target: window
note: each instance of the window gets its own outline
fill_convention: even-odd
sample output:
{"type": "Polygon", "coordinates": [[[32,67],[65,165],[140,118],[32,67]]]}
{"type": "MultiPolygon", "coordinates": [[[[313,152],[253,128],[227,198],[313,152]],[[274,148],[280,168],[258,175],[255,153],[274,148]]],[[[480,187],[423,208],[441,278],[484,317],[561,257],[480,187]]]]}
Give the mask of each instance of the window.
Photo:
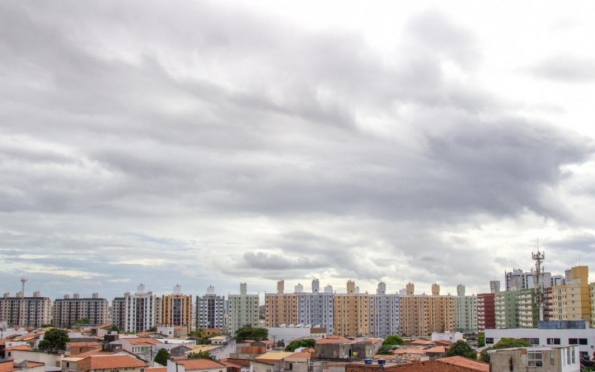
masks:
{"type": "Polygon", "coordinates": [[[550,345],[560,345],[560,338],[548,338],[547,340],[547,344],[550,345]]]}
{"type": "Polygon", "coordinates": [[[541,351],[528,351],[528,366],[535,367],[542,367],[543,365],[543,352],[541,351]]]}
{"type": "Polygon", "coordinates": [[[493,344],[494,342],[494,338],[486,338],[485,341],[486,344],[493,344]]]}

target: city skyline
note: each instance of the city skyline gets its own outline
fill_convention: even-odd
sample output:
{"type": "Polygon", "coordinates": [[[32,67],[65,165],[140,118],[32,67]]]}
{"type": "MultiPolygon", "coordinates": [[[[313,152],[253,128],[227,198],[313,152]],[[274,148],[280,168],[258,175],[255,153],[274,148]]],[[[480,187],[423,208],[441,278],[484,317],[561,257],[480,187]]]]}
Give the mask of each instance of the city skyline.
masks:
{"type": "Polygon", "coordinates": [[[563,4],[443,1],[365,3],[318,1],[288,3],[262,0],[247,4],[228,1],[206,2],[9,2],[0,4],[0,110],[0,280],[2,292],[20,290],[19,277],[28,275],[27,290],[56,299],[77,292],[86,297],[95,292],[108,299],[133,291],[141,281],[152,292],[165,295],[178,283],[185,293],[200,295],[212,284],[218,294],[239,293],[239,283],[248,283],[248,293],[272,291],[277,280],[307,285],[315,278],[339,291],[350,278],[370,293],[381,280],[395,293],[409,282],[428,293],[432,283],[440,283],[444,293],[456,293],[457,284],[465,284],[468,293],[487,293],[490,279],[502,281],[505,270],[533,268],[531,251],[546,251],[545,270],[557,274],[579,264],[595,267],[595,234],[590,217],[595,209],[595,130],[590,97],[595,96],[595,50],[589,47],[595,26],[591,19],[595,4],[583,0],[570,7],[563,4]]]}

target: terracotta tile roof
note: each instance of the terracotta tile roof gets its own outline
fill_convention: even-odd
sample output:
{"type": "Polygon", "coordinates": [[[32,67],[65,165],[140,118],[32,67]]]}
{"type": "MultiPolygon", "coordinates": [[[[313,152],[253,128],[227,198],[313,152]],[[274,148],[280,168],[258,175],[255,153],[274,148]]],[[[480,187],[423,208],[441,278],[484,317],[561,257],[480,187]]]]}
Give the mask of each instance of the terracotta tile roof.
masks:
{"type": "Polygon", "coordinates": [[[255,358],[255,360],[260,361],[278,362],[283,360],[284,359],[289,357],[294,354],[293,352],[273,351],[271,351],[259,356],[259,357],[255,358]]]}
{"type": "Polygon", "coordinates": [[[95,342],[69,342],[65,345],[72,347],[84,347],[99,346],[102,344],[98,341],[93,341],[95,342]]]}
{"type": "Polygon", "coordinates": [[[146,368],[145,371],[146,372],[166,372],[167,370],[167,368],[165,367],[154,367],[150,368],[146,368]]]}
{"type": "Polygon", "coordinates": [[[316,341],[316,344],[320,345],[329,344],[330,344],[353,343],[354,341],[343,337],[337,336],[329,336],[329,337],[316,341]]]}
{"type": "Polygon", "coordinates": [[[84,359],[90,361],[90,369],[97,370],[115,369],[126,368],[142,368],[148,365],[130,356],[126,355],[94,355],[84,359]]]}
{"type": "Polygon", "coordinates": [[[90,356],[97,355],[111,355],[115,353],[107,351],[102,351],[102,347],[98,347],[91,350],[86,351],[82,353],[76,354],[71,354],[72,357],[82,358],[86,358],[90,356]]]}
{"type": "Polygon", "coordinates": [[[114,325],[112,324],[104,324],[100,325],[92,328],[97,329],[101,329],[111,327],[114,325]]]}
{"type": "Polygon", "coordinates": [[[0,372],[10,372],[14,370],[14,365],[13,360],[6,360],[8,361],[4,361],[0,362],[0,372]]]}
{"type": "Polygon", "coordinates": [[[447,349],[446,347],[442,346],[438,346],[428,349],[424,349],[425,353],[445,353],[447,349]]]}
{"type": "Polygon", "coordinates": [[[210,369],[220,368],[224,368],[224,365],[209,359],[188,359],[184,360],[178,360],[174,363],[185,366],[186,371],[210,369]]]}
{"type": "Polygon", "coordinates": [[[436,359],[436,361],[447,364],[457,366],[463,367],[474,370],[480,372],[489,372],[491,366],[487,363],[480,362],[459,356],[454,356],[452,357],[444,358],[440,359],[436,359]]]}
{"type": "Polygon", "coordinates": [[[146,337],[142,338],[124,338],[120,339],[121,341],[126,342],[132,345],[155,345],[160,344],[162,343],[157,340],[152,338],[146,337]]]}
{"type": "Polygon", "coordinates": [[[27,368],[32,368],[36,367],[45,366],[45,363],[41,362],[31,361],[27,361],[27,368]]]}
{"type": "Polygon", "coordinates": [[[294,359],[310,359],[311,357],[311,353],[309,352],[305,352],[301,351],[303,352],[298,352],[291,355],[287,358],[294,359]]]}
{"type": "Polygon", "coordinates": [[[249,367],[250,365],[250,360],[244,359],[226,358],[221,360],[221,361],[230,362],[241,366],[245,366],[249,367]]]}
{"type": "Polygon", "coordinates": [[[414,345],[430,345],[434,343],[432,341],[424,340],[415,340],[410,342],[407,344],[414,345]]]}
{"type": "Polygon", "coordinates": [[[240,365],[225,361],[221,361],[219,362],[229,368],[233,368],[240,369],[243,367],[240,365]]]}
{"type": "Polygon", "coordinates": [[[425,354],[425,350],[423,349],[414,348],[410,348],[408,349],[398,349],[393,351],[393,354],[398,355],[407,355],[405,354],[414,355],[421,355],[425,354]]]}
{"type": "Polygon", "coordinates": [[[7,351],[32,351],[32,349],[30,346],[26,345],[17,345],[19,346],[15,346],[4,349],[7,351]]]}

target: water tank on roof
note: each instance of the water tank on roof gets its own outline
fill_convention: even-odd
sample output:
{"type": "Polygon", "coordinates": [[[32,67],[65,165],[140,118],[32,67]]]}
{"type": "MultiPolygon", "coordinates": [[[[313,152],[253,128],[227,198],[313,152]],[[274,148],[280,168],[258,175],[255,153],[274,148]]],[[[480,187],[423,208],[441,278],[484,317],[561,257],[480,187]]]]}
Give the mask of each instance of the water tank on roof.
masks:
{"type": "Polygon", "coordinates": [[[379,365],[384,365],[386,364],[386,360],[384,359],[378,359],[378,361],[377,361],[379,365]]]}
{"type": "Polygon", "coordinates": [[[367,364],[371,364],[373,363],[373,359],[369,358],[365,358],[367,359],[364,359],[364,363],[367,364]]]}

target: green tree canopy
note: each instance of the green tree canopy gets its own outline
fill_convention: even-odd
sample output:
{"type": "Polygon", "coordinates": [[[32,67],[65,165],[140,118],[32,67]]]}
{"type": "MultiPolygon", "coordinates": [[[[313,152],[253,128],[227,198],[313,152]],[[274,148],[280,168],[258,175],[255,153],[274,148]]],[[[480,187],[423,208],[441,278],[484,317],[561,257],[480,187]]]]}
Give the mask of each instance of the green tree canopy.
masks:
{"type": "Polygon", "coordinates": [[[66,330],[56,328],[52,328],[44,333],[43,340],[40,341],[38,347],[41,350],[51,352],[57,352],[66,350],[66,344],[69,340],[68,334],[66,330]]]}
{"type": "Polygon", "coordinates": [[[312,339],[301,339],[297,340],[292,341],[286,346],[285,351],[290,352],[292,352],[301,347],[315,347],[316,343],[316,340],[312,339]]]}
{"type": "Polygon", "coordinates": [[[211,357],[211,355],[209,351],[202,351],[198,352],[192,352],[188,354],[188,359],[210,359],[211,357]]]}
{"type": "Polygon", "coordinates": [[[478,344],[478,347],[484,347],[485,345],[485,332],[480,332],[479,331],[477,340],[478,344]]]}
{"type": "Polygon", "coordinates": [[[88,317],[84,317],[84,318],[79,319],[73,324],[78,325],[86,325],[90,323],[90,319],[88,317]]]}
{"type": "Polygon", "coordinates": [[[259,341],[268,339],[268,329],[264,328],[255,328],[250,325],[246,325],[236,331],[236,337],[237,341],[252,340],[259,341]]]}
{"type": "Polygon", "coordinates": [[[382,344],[383,346],[386,345],[394,346],[395,345],[404,345],[405,343],[403,339],[398,335],[390,335],[385,338],[382,344]]]}
{"type": "Polygon", "coordinates": [[[167,366],[167,360],[169,359],[170,355],[168,351],[164,348],[163,348],[161,349],[160,349],[154,359],[154,361],[164,366],[167,366]]]}
{"type": "Polygon", "coordinates": [[[493,345],[492,347],[484,349],[481,353],[479,359],[484,362],[489,363],[490,359],[488,351],[494,349],[500,349],[520,347],[529,347],[532,345],[525,340],[521,339],[509,338],[502,338],[499,342],[493,345]]]}
{"type": "Polygon", "coordinates": [[[110,332],[113,332],[114,331],[119,333],[120,331],[120,330],[116,325],[112,325],[111,329],[110,327],[110,332]]]}
{"type": "Polygon", "coordinates": [[[477,360],[477,354],[475,350],[466,342],[461,339],[450,346],[446,353],[446,357],[456,356],[460,356],[475,360],[477,360]]]}
{"type": "Polygon", "coordinates": [[[377,353],[377,354],[384,355],[388,355],[392,354],[391,351],[393,346],[391,345],[385,345],[381,346],[377,353]]]}

